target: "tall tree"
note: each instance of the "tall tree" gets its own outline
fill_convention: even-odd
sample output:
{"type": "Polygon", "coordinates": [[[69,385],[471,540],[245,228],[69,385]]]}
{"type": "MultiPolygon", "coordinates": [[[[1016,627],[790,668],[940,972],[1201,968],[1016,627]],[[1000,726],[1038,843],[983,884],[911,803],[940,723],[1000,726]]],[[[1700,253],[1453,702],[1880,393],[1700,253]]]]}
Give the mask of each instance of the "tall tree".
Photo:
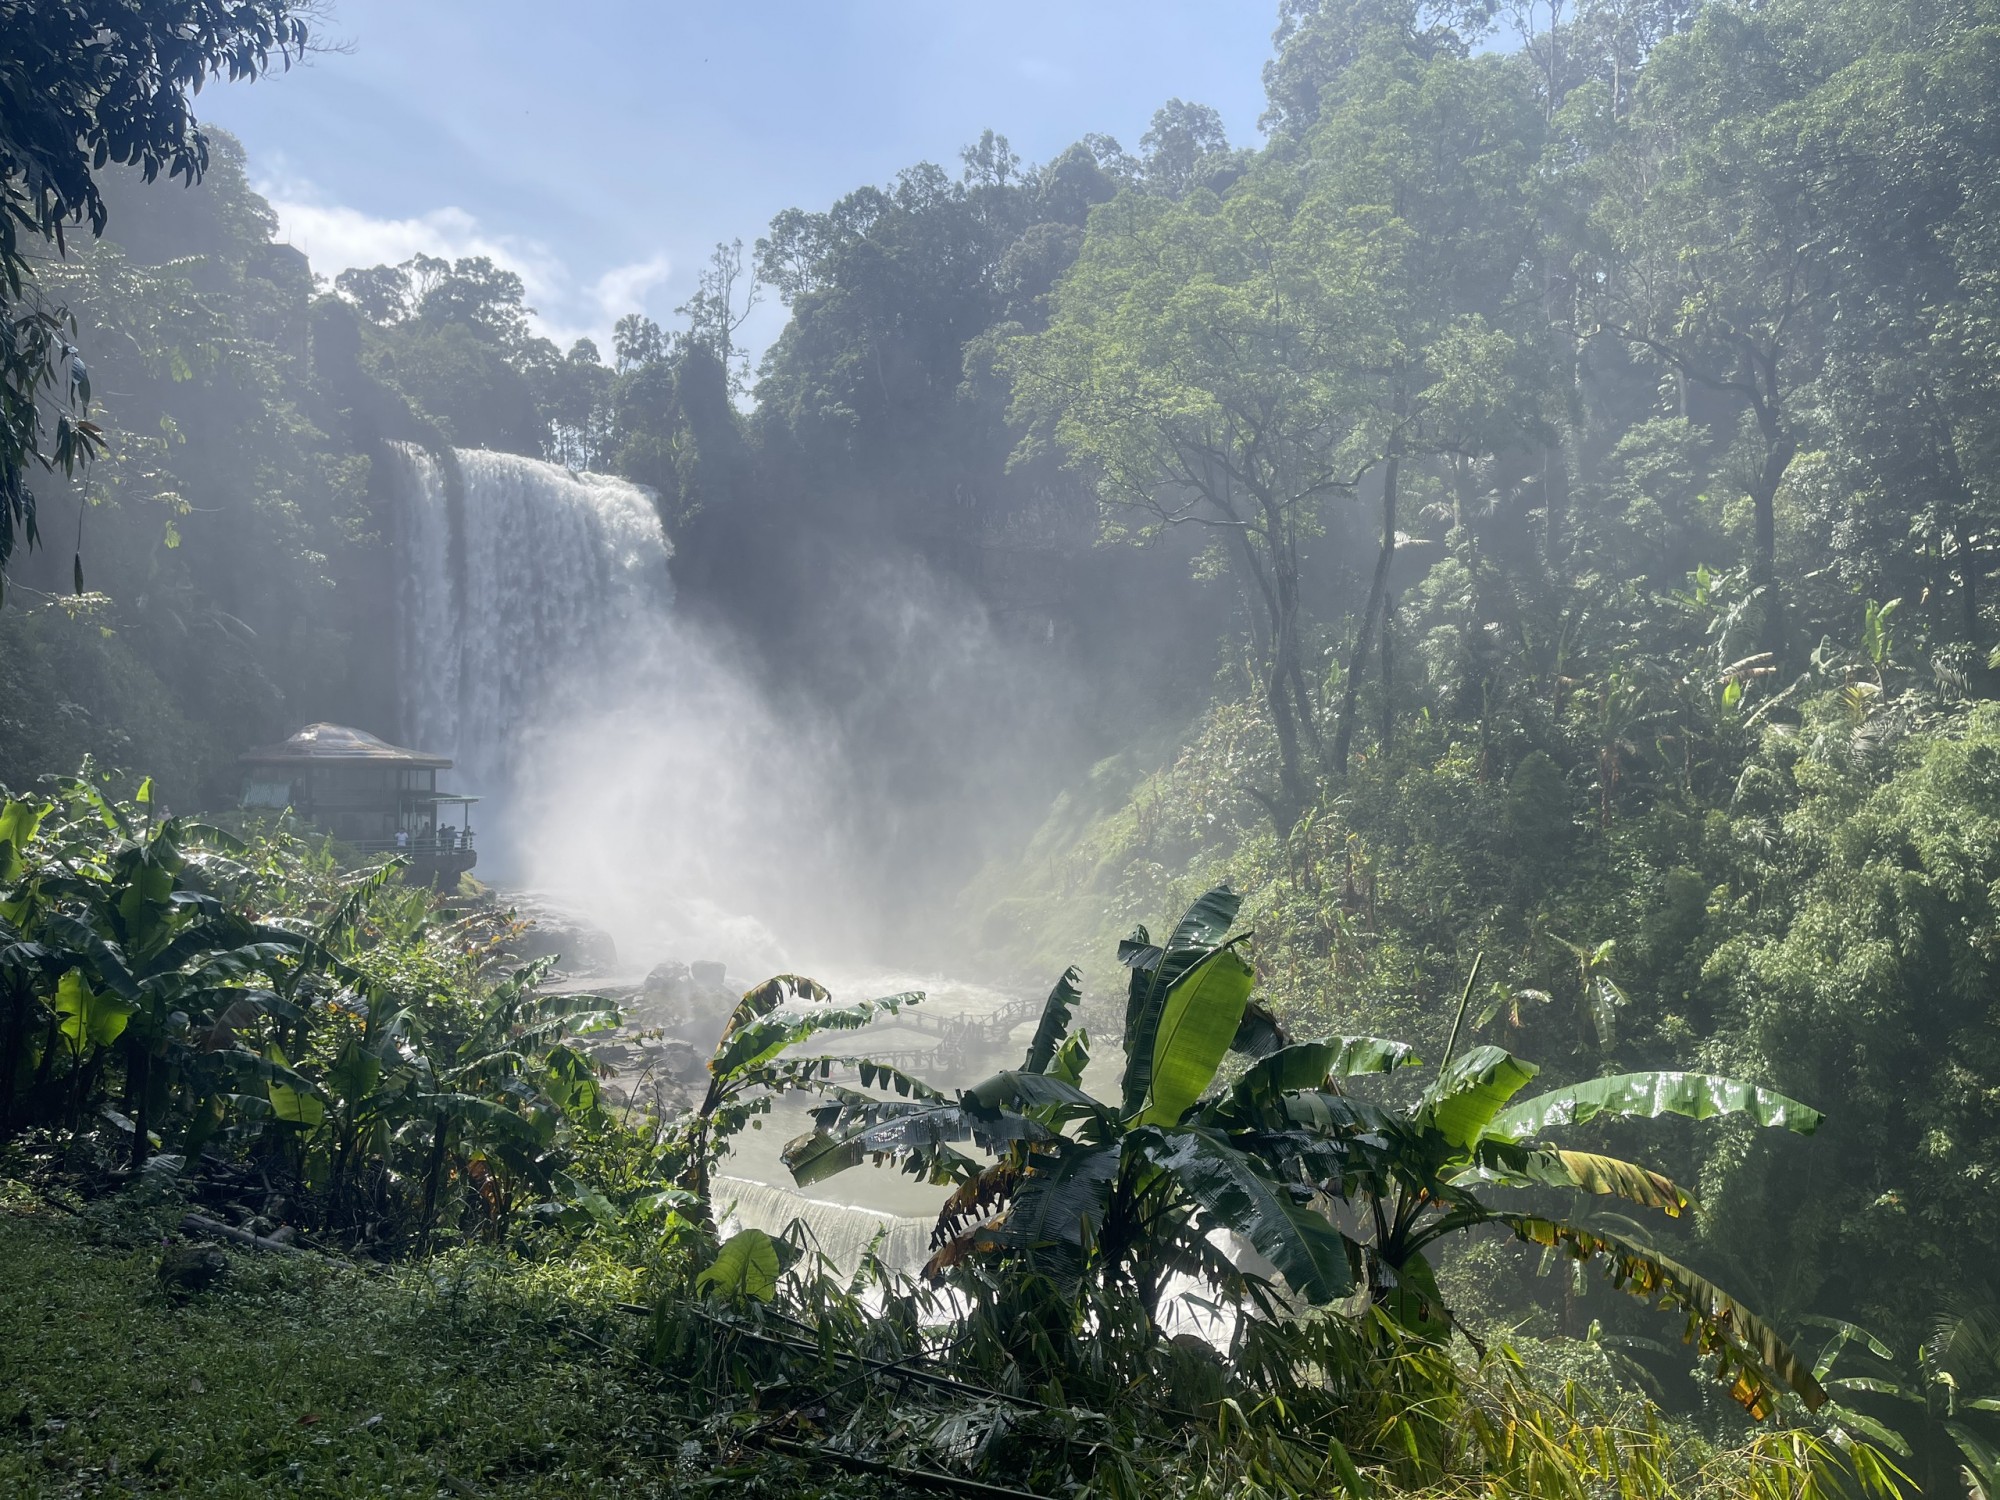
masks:
{"type": "Polygon", "coordinates": [[[1373,412],[1367,430],[1380,471],[1380,545],[1353,637],[1330,758],[1332,770],[1346,772],[1361,683],[1375,639],[1384,629],[1399,520],[1399,492],[1407,465],[1442,456],[1476,459],[1547,430],[1548,362],[1537,320],[1516,291],[1538,257],[1532,180],[1542,138],[1533,97],[1508,61],[1489,56],[1466,59],[1402,17],[1356,36],[1352,62],[1319,89],[1319,122],[1307,141],[1312,179],[1328,203],[1353,221],[1379,223],[1384,257],[1380,272],[1383,317],[1393,333],[1381,363],[1369,371],[1373,412]]]}
{"type": "Polygon", "coordinates": [[[1614,256],[1602,280],[1604,324],[1664,364],[1674,375],[1721,397],[1745,416],[1746,482],[1753,518],[1749,564],[1754,585],[1767,591],[1768,630],[1780,628],[1775,590],[1776,496],[1800,447],[1800,391],[1818,372],[1818,324],[1830,281],[1829,248],[1836,223],[1798,154],[1799,59],[1787,56],[1780,13],[1735,6],[1714,6],[1689,33],[1667,40],[1654,52],[1639,88],[1623,149],[1605,154],[1600,220],[1614,256]]]}
{"type": "MultiPolygon", "coordinates": [[[[89,402],[88,366],[66,338],[68,315],[37,297],[31,251],[37,241],[63,248],[65,227],[87,224],[93,236],[103,232],[108,215],[95,175],[111,163],[135,165],[149,182],[163,173],[194,183],[208,165],[208,143],[193,119],[190,96],[210,75],[246,79],[301,56],[308,40],[302,3],[286,0],[0,0],[0,577],[20,537],[32,546],[38,538],[29,467],[72,472],[101,446],[98,430],[74,412],[89,402]],[[54,410],[53,440],[44,448],[44,406],[54,410]]],[[[74,572],[81,591],[81,556],[74,572]]]]}
{"type": "Polygon", "coordinates": [[[1221,201],[1203,192],[1177,203],[1130,192],[1093,214],[1078,262],[1056,291],[1049,329],[1015,347],[1014,364],[1022,413],[1087,464],[1098,479],[1109,536],[1145,538],[1181,524],[1204,527],[1214,535],[1210,553],[1232,569],[1252,606],[1250,621],[1261,663],[1261,693],[1279,748],[1279,787],[1258,791],[1279,826],[1287,829],[1312,800],[1306,751],[1317,744],[1317,705],[1303,666],[1302,546],[1323,530],[1328,500],[1351,492],[1371,460],[1367,371],[1384,366],[1394,347],[1376,268],[1396,255],[1393,231],[1352,218],[1293,169],[1271,162],[1221,201]]]}

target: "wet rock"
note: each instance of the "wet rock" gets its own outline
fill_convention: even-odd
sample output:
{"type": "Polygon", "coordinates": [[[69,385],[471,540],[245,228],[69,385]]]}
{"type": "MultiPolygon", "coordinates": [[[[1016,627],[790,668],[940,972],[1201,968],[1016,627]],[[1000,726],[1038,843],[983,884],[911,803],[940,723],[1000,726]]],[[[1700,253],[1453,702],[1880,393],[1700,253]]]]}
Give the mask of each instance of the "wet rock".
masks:
{"type": "Polygon", "coordinates": [[[581,916],[526,894],[501,896],[502,902],[530,924],[510,945],[512,951],[523,960],[555,956],[563,973],[575,975],[609,974],[618,967],[617,945],[610,935],[581,916]]]}
{"type": "Polygon", "coordinates": [[[641,990],[649,998],[672,1004],[685,1005],[694,993],[694,982],[688,965],[674,960],[667,960],[655,965],[647,974],[641,990]]]}

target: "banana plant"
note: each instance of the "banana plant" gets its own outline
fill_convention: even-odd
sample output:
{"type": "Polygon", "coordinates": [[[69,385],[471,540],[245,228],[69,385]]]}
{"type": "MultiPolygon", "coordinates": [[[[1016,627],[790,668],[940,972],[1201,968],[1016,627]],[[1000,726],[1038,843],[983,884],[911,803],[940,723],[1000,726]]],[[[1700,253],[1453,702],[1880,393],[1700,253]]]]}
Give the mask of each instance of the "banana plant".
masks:
{"type": "Polygon", "coordinates": [[[1955,1490],[1980,1500],[2000,1498],[2000,1309],[1990,1295],[1961,1293],[1939,1314],[1912,1356],[1900,1357],[1888,1344],[1858,1325],[1834,1318],[1814,1317],[1804,1320],[1829,1331],[1814,1371],[1834,1397],[1822,1416],[1914,1462],[1924,1495],[1945,1495],[1955,1490]],[[1861,1403],[1874,1406],[1881,1416],[1860,1409],[1861,1403]]]}
{"type": "Polygon", "coordinates": [[[370,1001],[350,996],[346,1007],[357,1022],[315,1081],[325,1115],[309,1141],[308,1179],[325,1183],[337,1207],[363,1171],[421,1185],[415,1219],[418,1244],[428,1243],[446,1179],[454,1174],[472,1186],[493,1228],[504,1222],[524,1186],[545,1193],[556,1183],[565,1122],[597,1118],[599,1097],[595,1066],[574,1039],[618,1024],[618,1012],[594,994],[549,994],[540,988],[553,961],[546,958],[519,968],[487,991],[468,1020],[441,1017],[418,1005],[393,1006],[391,995],[378,988],[370,1001]]]}
{"type": "Polygon", "coordinates": [[[680,1126],[682,1166],[678,1187],[693,1195],[696,1222],[711,1238],[714,1230],[711,1183],[715,1160],[732,1136],[754,1117],[767,1112],[775,1095],[801,1089],[827,1090],[835,1068],[858,1067],[865,1087],[893,1081],[906,1094],[922,1086],[894,1069],[866,1061],[825,1056],[784,1058],[783,1054],[823,1031],[859,1029],[923,1000],[922,992],[907,992],[844,1006],[832,1005],[830,992],[811,978],[787,974],[772,977],[743,994],[728,1017],[707,1066],[708,1081],[702,1101],[680,1126]]]}
{"type": "MultiPolygon", "coordinates": [[[[8,802],[0,811],[0,942],[0,987],[7,995],[8,1116],[24,1075],[44,1090],[58,1070],[66,1076],[72,1129],[82,1100],[93,1092],[115,1047],[122,1065],[124,1111],[112,1117],[131,1133],[131,1166],[144,1165],[157,1120],[172,1097],[205,1070],[201,1038],[245,1007],[262,1014],[309,944],[303,935],[232,910],[205,889],[206,861],[235,844],[227,834],[179,819],[152,820],[149,784],[138,791],[143,823],[80,778],[63,781],[54,803],[8,802]],[[31,1036],[38,1009],[49,1024],[41,1039],[31,1036]],[[53,979],[53,1005],[37,1004],[38,974],[44,996],[53,979]]],[[[272,1088],[287,1089],[297,1082],[279,1060],[257,1055],[248,1066],[272,1088]]]]}
{"type": "MultiPolygon", "coordinates": [[[[785,1158],[797,1182],[810,1184],[871,1156],[903,1158],[909,1168],[956,1187],[940,1218],[932,1267],[939,1271],[970,1257],[994,1254],[1073,1281],[1092,1275],[1106,1287],[1134,1294],[1153,1321],[1170,1277],[1178,1273],[1205,1277],[1247,1294],[1252,1288],[1209,1237],[1215,1228],[1241,1235],[1304,1297],[1325,1303],[1353,1289],[1353,1269],[1345,1243],[1328,1219],[1196,1108],[1228,1053],[1269,1046],[1274,1028],[1249,1002],[1255,973],[1241,951],[1249,935],[1228,936],[1241,898],[1219,887],[1196,900],[1160,943],[1141,927],[1118,950],[1128,974],[1123,1041],[1127,1063],[1117,1104],[1097,1100],[1080,1087],[1088,1037],[1069,1033],[1081,977],[1069,969],[1052,989],[1023,1064],[951,1096],[931,1090],[908,1102],[844,1093],[815,1112],[815,1131],[789,1145],[785,1158]],[[965,1141],[996,1158],[985,1166],[955,1149],[965,1141]]],[[[1408,1051],[1399,1044],[1352,1037],[1328,1060],[1328,1071],[1354,1072],[1390,1066],[1408,1051]]]]}
{"type": "Polygon", "coordinates": [[[1495,1045],[1455,1052],[1474,981],[1468,981],[1441,1067],[1411,1102],[1394,1105],[1355,1096],[1352,1081],[1417,1064],[1409,1045],[1372,1036],[1278,1043],[1249,1001],[1255,974],[1241,953],[1249,934],[1230,935],[1240,898],[1220,887],[1199,898],[1160,944],[1141,929],[1119,949],[1127,980],[1120,1100],[1100,1102],[1080,1087],[1086,1038],[1067,1034],[1079,990],[1073,969],[1052,990],[1024,1065],[949,1096],[933,1089],[897,1100],[845,1090],[815,1111],[815,1130],[788,1145],[786,1163],[803,1186],[877,1155],[953,1187],[934,1235],[933,1275],[972,1259],[1135,1294],[1154,1325],[1169,1276],[1191,1275],[1273,1311],[1269,1274],[1309,1305],[1363,1297],[1415,1331],[1442,1338],[1453,1325],[1429,1260],[1436,1243],[1484,1224],[1502,1224],[1522,1240],[1604,1263],[1616,1284],[1686,1315],[1687,1334],[1753,1415],[1764,1416],[1787,1387],[1815,1406],[1825,1399],[1815,1377],[1769,1326],[1707,1279],[1624,1235],[1489,1204],[1482,1189],[1529,1187],[1618,1196],[1673,1216],[1690,1206],[1688,1194],[1661,1174],[1616,1158],[1565,1149],[1544,1139],[1551,1129],[1597,1118],[1745,1114],[1761,1124],[1810,1133],[1821,1117],[1795,1100],[1725,1077],[1679,1073],[1626,1074],[1513,1102],[1538,1069],[1495,1045]],[[1215,1081],[1230,1050],[1264,1053],[1224,1088],[1215,1081]],[[967,1140],[994,1159],[984,1166],[956,1148],[967,1140]],[[1224,1253],[1230,1235],[1256,1254],[1224,1253]]]}

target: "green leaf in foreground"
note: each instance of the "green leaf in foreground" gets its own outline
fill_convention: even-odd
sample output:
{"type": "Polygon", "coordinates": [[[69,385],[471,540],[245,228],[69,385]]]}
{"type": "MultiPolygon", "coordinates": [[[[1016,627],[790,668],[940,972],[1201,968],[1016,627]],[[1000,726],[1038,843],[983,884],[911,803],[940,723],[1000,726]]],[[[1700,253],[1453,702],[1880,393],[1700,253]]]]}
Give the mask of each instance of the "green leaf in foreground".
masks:
{"type": "Polygon", "coordinates": [[[1169,993],[1156,1030],[1151,1075],[1151,1100],[1139,1123],[1174,1124],[1211,1083],[1234,1038],[1255,980],[1253,969],[1232,946],[1216,950],[1184,976],[1169,993]]]}
{"type": "Polygon", "coordinates": [[[749,1298],[768,1303],[775,1298],[780,1270],[780,1262],[776,1244],[765,1231],[747,1227],[733,1235],[720,1247],[715,1261],[695,1278],[697,1288],[714,1288],[724,1297],[734,1300],[749,1298]]]}
{"type": "Polygon", "coordinates": [[[1487,1130],[1496,1113],[1538,1072],[1536,1065],[1518,1059],[1498,1047],[1484,1046],[1472,1049],[1446,1066],[1427,1092],[1420,1117],[1456,1146],[1468,1149],[1487,1130]]]}
{"type": "Polygon", "coordinates": [[[1793,1389],[1814,1411],[1826,1403],[1826,1393],[1811,1370],[1769,1324],[1710,1281],[1681,1264],[1607,1233],[1527,1215],[1502,1215],[1501,1219],[1524,1241],[1565,1251],[1580,1261],[1602,1257],[1614,1285],[1643,1300],[1687,1314],[1685,1338],[1703,1356],[1719,1360],[1718,1376],[1733,1377],[1730,1395],[1757,1421],[1768,1415],[1776,1403],[1780,1383],[1793,1389]]]}

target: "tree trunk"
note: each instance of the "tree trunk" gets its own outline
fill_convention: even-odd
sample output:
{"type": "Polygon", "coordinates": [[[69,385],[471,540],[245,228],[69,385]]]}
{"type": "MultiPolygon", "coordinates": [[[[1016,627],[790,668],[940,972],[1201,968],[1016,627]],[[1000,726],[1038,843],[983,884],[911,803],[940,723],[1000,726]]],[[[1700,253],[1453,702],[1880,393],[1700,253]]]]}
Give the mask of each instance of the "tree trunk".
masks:
{"type": "Polygon", "coordinates": [[[1552,446],[1544,450],[1541,479],[1544,505],[1544,561],[1550,573],[1558,576],[1562,573],[1560,554],[1563,525],[1567,502],[1568,472],[1563,449],[1559,446],[1552,446]]]}
{"type": "Polygon", "coordinates": [[[1976,557],[1969,526],[1961,520],[1957,533],[1961,589],[1962,628],[1967,642],[1976,647],[1981,634],[1979,613],[1976,557]]]}
{"type": "Polygon", "coordinates": [[[1754,533],[1751,566],[1751,585],[1764,591],[1763,647],[1774,653],[1782,654],[1786,635],[1782,601],[1777,590],[1775,570],[1775,496],[1798,446],[1788,434],[1774,431],[1775,423],[1766,424],[1767,451],[1753,488],[1754,533]]]}
{"type": "MultiPolygon", "coordinates": [[[[1261,797],[1281,834],[1287,834],[1313,798],[1303,770],[1299,718],[1311,711],[1303,698],[1294,706],[1293,684],[1302,678],[1298,635],[1299,589],[1296,541],[1279,500],[1260,489],[1256,494],[1264,515],[1264,533],[1269,548],[1268,573],[1259,565],[1246,533],[1242,538],[1249,567],[1266,604],[1271,635],[1265,660],[1264,697],[1280,752],[1280,790],[1275,798],[1261,797]]],[[[1316,732],[1308,722],[1305,729],[1316,738],[1316,732]]]]}
{"type": "Polygon", "coordinates": [[[24,1063],[27,1025],[27,993],[24,985],[13,985],[5,999],[4,1039],[0,1039],[0,1144],[11,1138],[14,1126],[17,1078],[24,1063]]]}
{"type": "Polygon", "coordinates": [[[1754,528],[1752,566],[1752,582],[1760,586],[1771,584],[1775,577],[1775,496],[1796,449],[1796,444],[1788,438],[1781,437],[1767,447],[1767,454],[1753,487],[1754,528]]]}
{"type": "Polygon", "coordinates": [[[426,1169],[419,1237],[419,1254],[428,1253],[445,1160],[449,1125],[448,1116],[442,1111],[436,1115],[431,1153],[426,1169]]]}
{"type": "Polygon", "coordinates": [[[1348,769],[1360,682],[1387,594],[1389,574],[1393,560],[1400,456],[1391,454],[1385,468],[1383,491],[1382,540],[1366,606],[1350,655],[1333,754],[1334,773],[1344,776],[1348,769]]]}
{"type": "Polygon", "coordinates": [[[130,1157],[131,1170],[136,1173],[145,1166],[149,1153],[149,1098],[151,1090],[151,1054],[149,1048],[139,1045],[136,1038],[131,1046],[127,1060],[126,1090],[128,1111],[133,1122],[133,1138],[130,1157]]]}
{"type": "Polygon", "coordinates": [[[1295,621],[1287,621],[1274,641],[1265,695],[1280,753],[1280,797],[1271,809],[1280,834],[1288,834],[1311,800],[1303,772],[1298,725],[1294,711],[1289,679],[1298,670],[1295,621]]]}
{"type": "Polygon", "coordinates": [[[1392,649],[1395,601],[1392,595],[1385,598],[1381,627],[1380,658],[1382,696],[1380,730],[1380,746],[1383,753],[1388,753],[1392,746],[1394,718],[1394,682],[1392,649]]]}

